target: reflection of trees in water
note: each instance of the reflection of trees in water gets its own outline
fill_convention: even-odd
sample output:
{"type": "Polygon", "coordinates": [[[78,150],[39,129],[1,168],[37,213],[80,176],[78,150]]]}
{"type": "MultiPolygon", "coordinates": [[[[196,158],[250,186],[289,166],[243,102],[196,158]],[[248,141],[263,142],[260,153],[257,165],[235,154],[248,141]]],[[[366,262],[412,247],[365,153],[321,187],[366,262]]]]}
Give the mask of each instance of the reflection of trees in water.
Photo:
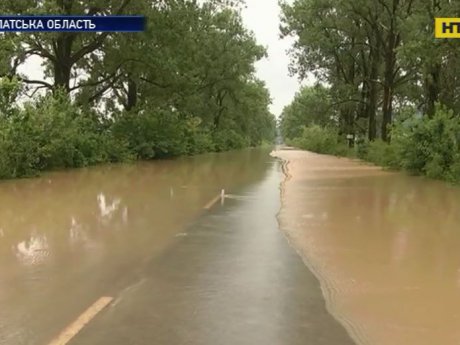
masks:
{"type": "Polygon", "coordinates": [[[20,262],[26,265],[36,265],[42,263],[48,259],[50,254],[48,240],[45,234],[38,235],[35,231],[27,240],[19,242],[16,246],[13,247],[13,251],[17,258],[20,262]]]}
{"type": "Polygon", "coordinates": [[[101,217],[103,219],[108,218],[108,219],[112,218],[113,215],[119,208],[121,200],[119,198],[115,198],[112,202],[107,202],[106,197],[102,192],[97,195],[97,199],[101,217]]]}
{"type": "Polygon", "coordinates": [[[89,238],[85,230],[84,230],[82,225],[78,223],[78,221],[72,216],[71,220],[71,224],[69,229],[69,233],[70,239],[71,244],[85,243],[89,241],[89,238]]]}

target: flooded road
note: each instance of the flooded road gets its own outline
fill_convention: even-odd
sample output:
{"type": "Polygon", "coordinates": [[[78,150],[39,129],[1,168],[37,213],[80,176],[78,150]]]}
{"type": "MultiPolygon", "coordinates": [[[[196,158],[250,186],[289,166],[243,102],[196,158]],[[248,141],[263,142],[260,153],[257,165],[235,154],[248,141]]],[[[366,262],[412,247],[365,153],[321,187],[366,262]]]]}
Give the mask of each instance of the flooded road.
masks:
{"type": "Polygon", "coordinates": [[[275,154],[289,161],[287,168],[289,176],[283,187],[283,205],[280,217],[281,227],[307,264],[318,276],[331,313],[347,328],[357,343],[365,345],[429,345],[436,344],[451,345],[460,343],[460,212],[460,188],[450,186],[445,183],[397,173],[392,173],[349,160],[299,151],[280,151],[275,154]]]}
{"type": "Polygon", "coordinates": [[[283,179],[280,161],[270,157],[269,150],[255,149],[236,152],[205,155],[168,161],[99,167],[46,174],[42,178],[0,182],[0,345],[167,344],[234,344],[301,345],[308,343],[323,345],[353,345],[352,341],[344,328],[328,313],[318,280],[307,268],[279,230],[277,215],[280,208],[280,183],[283,179]],[[227,192],[223,202],[217,197],[223,188],[227,192]]]}
{"type": "Polygon", "coordinates": [[[267,162],[268,150],[248,150],[237,152],[206,155],[169,161],[100,167],[47,174],[40,178],[0,182],[0,344],[30,344],[45,345],[85,309],[102,295],[115,296],[142,277],[144,267],[180,238],[183,229],[191,224],[203,211],[203,206],[224,188],[229,191],[258,182],[265,177],[269,168],[267,162]]]}
{"type": "Polygon", "coordinates": [[[279,161],[270,157],[267,150],[258,149],[131,165],[119,165],[52,173],[36,179],[0,182],[0,345],[47,345],[101,296],[111,296],[109,305],[70,341],[70,345],[109,344],[244,344],[293,345],[310,343],[324,345],[423,345],[460,343],[460,237],[460,189],[441,182],[386,171],[359,162],[300,151],[279,151],[275,154],[288,161],[285,180],[279,161]],[[222,188],[227,194],[222,204],[218,196],[222,188]]]}
{"type": "Polygon", "coordinates": [[[122,293],[110,307],[90,324],[72,341],[71,345],[110,344],[116,345],[135,344],[261,345],[353,345],[352,341],[342,326],[327,312],[318,281],[306,267],[279,230],[276,216],[280,208],[280,182],[283,178],[280,163],[267,155],[265,159],[265,176],[258,181],[234,188],[223,204],[217,204],[184,230],[183,236],[159,257],[152,260],[144,267],[140,280],[122,293]]]}

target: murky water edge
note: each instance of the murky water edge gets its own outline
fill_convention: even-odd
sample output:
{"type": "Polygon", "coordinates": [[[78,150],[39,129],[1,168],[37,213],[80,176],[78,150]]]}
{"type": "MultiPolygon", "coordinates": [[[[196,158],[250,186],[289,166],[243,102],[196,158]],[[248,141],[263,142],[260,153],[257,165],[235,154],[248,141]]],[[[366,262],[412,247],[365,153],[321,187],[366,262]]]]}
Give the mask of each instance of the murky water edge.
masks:
{"type": "Polygon", "coordinates": [[[346,328],[358,344],[386,345],[405,344],[458,344],[460,337],[458,326],[460,319],[460,232],[458,228],[460,215],[457,211],[460,206],[460,189],[441,182],[389,172],[351,160],[319,155],[300,151],[282,151],[275,154],[288,162],[289,176],[284,184],[283,204],[280,216],[281,225],[291,243],[321,282],[329,310],[346,328]]]}

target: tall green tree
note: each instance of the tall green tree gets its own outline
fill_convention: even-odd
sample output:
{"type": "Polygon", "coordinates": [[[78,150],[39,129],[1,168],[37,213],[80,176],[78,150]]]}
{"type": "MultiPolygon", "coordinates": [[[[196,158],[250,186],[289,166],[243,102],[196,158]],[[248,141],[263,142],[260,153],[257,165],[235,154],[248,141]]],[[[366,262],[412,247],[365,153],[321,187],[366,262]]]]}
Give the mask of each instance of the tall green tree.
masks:
{"type": "Polygon", "coordinates": [[[339,1],[321,0],[297,0],[292,3],[282,3],[282,22],[281,31],[284,36],[293,36],[295,41],[291,54],[293,71],[303,77],[310,72],[329,85],[338,110],[341,114],[340,131],[354,133],[361,129],[361,118],[367,119],[366,132],[369,139],[373,140],[379,136],[385,141],[390,141],[390,130],[395,114],[405,105],[411,104],[422,109],[430,116],[434,113],[436,101],[454,108],[458,104],[455,89],[457,83],[455,74],[447,71],[455,69],[458,56],[457,42],[433,39],[434,16],[451,16],[459,12],[459,4],[448,0],[343,0],[339,1]],[[380,130],[376,127],[380,122],[380,130]]]}
{"type": "Polygon", "coordinates": [[[269,109],[271,101],[266,85],[255,77],[255,63],[265,55],[265,49],[257,43],[252,33],[244,27],[240,11],[242,1],[213,0],[204,2],[192,0],[128,0],[83,2],[78,0],[6,0],[0,4],[0,11],[9,14],[85,14],[96,15],[119,14],[145,14],[148,24],[144,33],[9,33],[0,35],[0,120],[0,177],[14,177],[34,174],[41,170],[77,166],[136,158],[146,159],[240,148],[274,140],[275,120],[269,109]],[[45,73],[44,80],[31,80],[29,75],[20,73],[20,67],[26,65],[31,57],[38,57],[42,62],[45,73]],[[15,101],[29,89],[33,91],[30,101],[20,105],[15,101]]]}
{"type": "Polygon", "coordinates": [[[331,99],[330,90],[320,85],[312,87],[304,87],[296,94],[292,103],[285,107],[281,115],[280,124],[283,136],[288,139],[293,139],[301,135],[305,126],[317,125],[323,127],[336,125],[338,115],[334,110],[331,99]]]}

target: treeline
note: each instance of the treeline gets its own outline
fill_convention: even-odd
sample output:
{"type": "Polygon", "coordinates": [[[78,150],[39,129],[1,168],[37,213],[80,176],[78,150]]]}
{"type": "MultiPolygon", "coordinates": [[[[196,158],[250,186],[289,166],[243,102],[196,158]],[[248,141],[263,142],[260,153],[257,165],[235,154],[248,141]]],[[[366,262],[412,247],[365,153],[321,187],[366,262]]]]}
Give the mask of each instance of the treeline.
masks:
{"type": "Polygon", "coordinates": [[[460,17],[460,2],[443,0],[296,0],[292,4],[282,3],[282,35],[294,37],[294,44],[291,50],[291,70],[302,78],[312,75],[318,80],[318,86],[305,88],[298,93],[293,103],[284,109],[281,120],[282,135],[303,147],[326,153],[353,154],[382,165],[407,169],[413,172],[456,181],[460,180],[458,136],[460,112],[460,42],[456,40],[434,39],[434,17],[460,17]],[[346,149],[346,136],[353,136],[356,153],[346,149]]]}
{"type": "Polygon", "coordinates": [[[5,178],[34,175],[41,170],[82,166],[104,162],[115,162],[134,159],[149,159],[232,149],[259,145],[274,138],[275,128],[274,116],[269,112],[270,96],[263,82],[254,77],[254,63],[265,56],[265,49],[256,43],[254,36],[242,24],[239,1],[147,0],[97,0],[89,2],[73,0],[17,0],[0,2],[0,12],[4,14],[89,14],[93,15],[142,14],[147,17],[147,30],[142,33],[10,33],[0,35],[0,177],[5,178]],[[43,79],[36,76],[41,74],[35,69],[37,62],[42,64],[44,71],[43,79]]]}

